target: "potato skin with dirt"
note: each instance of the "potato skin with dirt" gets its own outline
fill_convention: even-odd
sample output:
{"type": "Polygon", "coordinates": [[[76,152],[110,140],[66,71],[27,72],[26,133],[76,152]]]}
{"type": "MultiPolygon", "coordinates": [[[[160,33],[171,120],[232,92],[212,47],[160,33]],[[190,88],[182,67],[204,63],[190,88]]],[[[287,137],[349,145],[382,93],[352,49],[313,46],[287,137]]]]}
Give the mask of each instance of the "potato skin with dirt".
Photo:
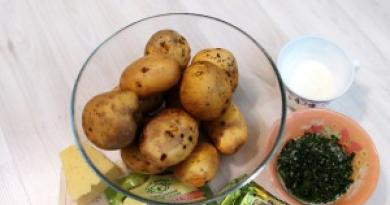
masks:
{"type": "Polygon", "coordinates": [[[209,48],[200,51],[193,57],[192,62],[193,63],[204,61],[209,62],[215,65],[226,72],[229,77],[229,81],[233,90],[234,91],[238,85],[238,81],[239,77],[237,65],[234,55],[228,50],[223,48],[209,48]]]}
{"type": "Polygon", "coordinates": [[[204,122],[204,126],[206,131],[208,135],[219,152],[226,155],[230,155],[236,153],[243,144],[247,141],[248,135],[248,130],[246,122],[238,107],[232,103],[228,108],[224,114],[217,119],[212,121],[204,122]]]}
{"type": "Polygon", "coordinates": [[[140,142],[140,150],[143,156],[144,156],[151,162],[158,166],[165,167],[175,165],[187,158],[193,150],[197,143],[199,134],[197,121],[184,111],[180,109],[172,108],[168,109],[165,109],[150,121],[148,123],[144,129],[140,142]]]}
{"type": "Polygon", "coordinates": [[[138,173],[149,174],[157,174],[163,172],[165,169],[165,167],[161,167],[157,166],[153,163],[149,162],[141,153],[139,150],[138,145],[134,144],[131,144],[131,145],[121,149],[121,157],[126,167],[133,171],[138,173]]]}
{"type": "Polygon", "coordinates": [[[178,63],[174,60],[170,58],[160,55],[149,55],[141,58],[135,61],[126,68],[122,74],[120,80],[120,86],[121,90],[130,90],[136,93],[140,98],[144,98],[150,96],[155,95],[170,89],[172,87],[178,82],[181,76],[181,70],[178,63]]]}
{"type": "Polygon", "coordinates": [[[208,62],[196,62],[186,69],[183,75],[180,90],[180,98],[182,106],[193,116],[200,120],[212,120],[218,118],[226,109],[230,103],[230,99],[232,95],[232,91],[227,74],[223,70],[208,62]]]}
{"type": "Polygon", "coordinates": [[[186,39],[176,31],[167,29],[168,30],[161,30],[152,35],[147,43],[144,51],[145,55],[154,54],[161,54],[167,56],[176,60],[179,64],[183,70],[188,64],[190,60],[191,56],[191,50],[189,45],[186,39]]]}
{"type": "Polygon", "coordinates": [[[206,142],[200,142],[188,158],[175,167],[174,175],[177,179],[186,184],[196,187],[201,187],[211,180],[216,175],[219,165],[219,157],[218,152],[215,147],[211,144],[206,142]]]}
{"type": "Polygon", "coordinates": [[[88,139],[98,147],[108,150],[118,149],[129,145],[134,140],[137,127],[137,125],[133,115],[138,108],[138,97],[134,92],[128,91],[111,91],[109,92],[103,93],[94,97],[89,101],[88,101],[83,110],[82,117],[82,127],[88,139]]]}

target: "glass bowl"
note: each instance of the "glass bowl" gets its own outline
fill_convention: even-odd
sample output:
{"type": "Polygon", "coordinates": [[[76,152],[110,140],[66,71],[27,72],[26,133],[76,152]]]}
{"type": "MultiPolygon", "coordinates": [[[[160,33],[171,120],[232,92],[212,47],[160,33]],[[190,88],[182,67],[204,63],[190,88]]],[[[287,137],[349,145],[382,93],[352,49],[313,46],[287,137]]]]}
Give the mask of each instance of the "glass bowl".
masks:
{"type": "MultiPolygon", "coordinates": [[[[74,85],[71,101],[71,124],[76,142],[85,160],[96,174],[113,189],[124,194],[129,197],[150,204],[204,204],[216,201],[223,198],[228,193],[246,184],[255,178],[263,169],[276,151],[277,146],[281,140],[286,114],[286,101],[285,92],[281,78],[272,60],[265,50],[255,39],[239,28],[223,20],[213,17],[200,14],[188,13],[168,13],[145,18],[130,24],[116,32],[101,43],[92,53],[81,68],[74,85]],[[221,47],[229,50],[234,54],[238,64],[239,72],[239,85],[234,94],[233,100],[240,108],[247,121],[249,134],[248,140],[238,152],[231,156],[221,156],[221,161],[218,173],[214,179],[207,184],[215,194],[211,197],[195,201],[160,201],[144,198],[121,188],[116,181],[110,181],[94,163],[83,147],[87,144],[94,146],[88,140],[82,129],[81,120],[83,108],[89,99],[98,94],[111,90],[118,85],[120,76],[125,67],[133,61],[143,56],[145,45],[151,35],[161,29],[174,29],[183,35],[190,44],[192,55],[205,48],[221,47]],[[246,178],[223,192],[219,192],[224,185],[246,173],[246,178]],[[268,137],[275,120],[279,122],[277,126],[277,137],[268,137]]],[[[121,164],[120,151],[108,151],[99,149],[95,147],[115,163],[121,164]]]]}

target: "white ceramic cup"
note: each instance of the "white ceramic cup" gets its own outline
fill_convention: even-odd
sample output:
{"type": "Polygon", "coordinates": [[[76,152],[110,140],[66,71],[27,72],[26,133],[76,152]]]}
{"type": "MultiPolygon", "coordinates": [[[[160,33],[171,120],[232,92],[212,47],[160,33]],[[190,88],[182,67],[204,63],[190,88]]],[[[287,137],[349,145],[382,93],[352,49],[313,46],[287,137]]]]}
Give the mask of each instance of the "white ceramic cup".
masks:
{"type": "Polygon", "coordinates": [[[287,43],[282,49],[279,54],[277,62],[277,66],[280,72],[286,88],[287,92],[289,106],[294,109],[321,107],[325,107],[333,100],[341,96],[349,89],[352,84],[359,65],[357,60],[351,61],[342,49],[330,41],[314,36],[305,36],[293,40],[287,43]],[[327,75],[326,83],[324,82],[325,74],[327,75]],[[306,70],[302,70],[302,66],[304,66],[306,70]],[[320,74],[320,71],[327,71],[320,74]],[[308,69],[311,65],[313,69],[308,69]],[[317,79],[322,82],[317,83],[317,79]],[[297,73],[300,68],[299,75],[297,73]]]}

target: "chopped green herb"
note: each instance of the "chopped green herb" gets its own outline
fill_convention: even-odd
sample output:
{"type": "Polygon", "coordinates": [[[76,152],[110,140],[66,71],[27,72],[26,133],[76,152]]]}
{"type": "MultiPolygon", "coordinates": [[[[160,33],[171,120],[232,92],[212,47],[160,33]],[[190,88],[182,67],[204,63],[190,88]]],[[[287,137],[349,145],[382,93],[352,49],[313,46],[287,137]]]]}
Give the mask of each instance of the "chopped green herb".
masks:
{"type": "Polygon", "coordinates": [[[297,139],[288,141],[284,147],[277,162],[277,170],[287,189],[298,198],[304,201],[312,203],[324,203],[334,201],[337,197],[346,192],[349,187],[352,183],[352,162],[354,154],[349,155],[338,142],[338,138],[333,134],[330,137],[314,133],[307,133],[297,139]]]}

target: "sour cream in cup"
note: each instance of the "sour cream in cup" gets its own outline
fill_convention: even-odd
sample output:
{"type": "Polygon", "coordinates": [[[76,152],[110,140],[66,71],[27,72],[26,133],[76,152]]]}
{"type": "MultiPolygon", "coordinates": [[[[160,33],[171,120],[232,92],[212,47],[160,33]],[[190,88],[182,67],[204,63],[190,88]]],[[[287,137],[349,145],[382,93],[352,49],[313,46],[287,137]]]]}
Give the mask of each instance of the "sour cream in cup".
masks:
{"type": "Polygon", "coordinates": [[[306,36],[291,41],[284,46],[279,54],[277,62],[277,66],[280,72],[285,85],[287,88],[287,93],[289,106],[294,109],[298,109],[310,107],[324,107],[332,101],[345,93],[350,87],[353,81],[358,65],[357,61],[351,61],[340,47],[329,41],[318,37],[310,36],[306,36]]]}

